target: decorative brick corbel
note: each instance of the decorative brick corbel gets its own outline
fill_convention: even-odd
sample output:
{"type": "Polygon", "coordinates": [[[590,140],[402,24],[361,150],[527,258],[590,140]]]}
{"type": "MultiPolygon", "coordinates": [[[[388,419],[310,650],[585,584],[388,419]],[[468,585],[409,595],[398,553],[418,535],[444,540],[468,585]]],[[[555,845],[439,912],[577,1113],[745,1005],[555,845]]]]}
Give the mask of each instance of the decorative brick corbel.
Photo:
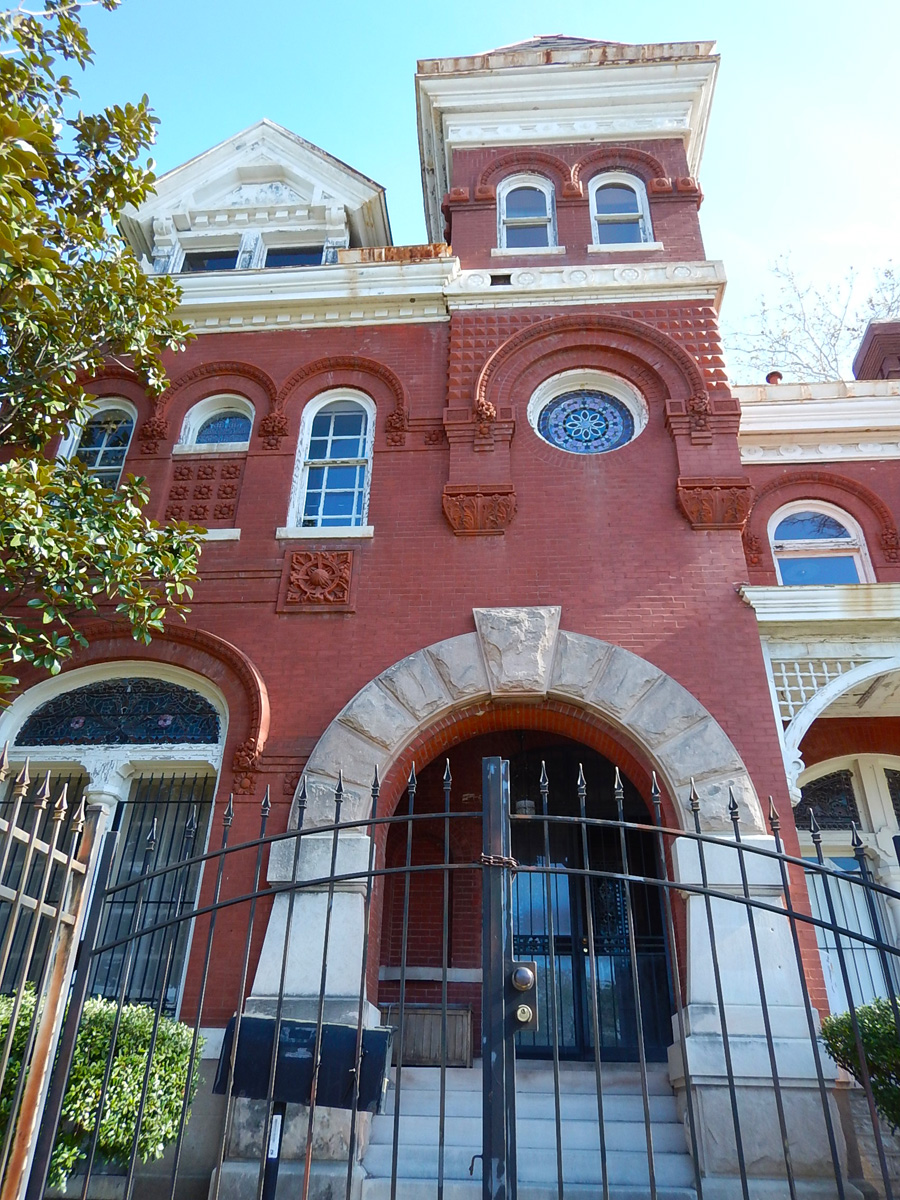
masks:
{"type": "Polygon", "coordinates": [[[234,794],[247,795],[252,794],[256,788],[256,774],[261,756],[255,738],[249,738],[235,749],[232,762],[233,778],[233,789],[234,794]]]}
{"type": "Polygon", "coordinates": [[[282,438],[286,437],[289,431],[287,415],[282,411],[277,409],[270,412],[261,420],[257,434],[263,439],[265,449],[275,450],[279,449],[282,438]]]}
{"type": "Polygon", "coordinates": [[[647,187],[648,194],[655,196],[670,194],[673,192],[673,182],[670,178],[664,177],[656,177],[649,180],[647,187]]]}
{"type": "Polygon", "coordinates": [[[138,431],[138,438],[141,448],[141,454],[152,455],[158,453],[159,443],[167,437],[168,431],[167,421],[156,411],[154,415],[145,420],[138,431]]]}
{"type": "Polygon", "coordinates": [[[491,536],[502,535],[511,522],[516,512],[516,496],[513,484],[504,485],[450,484],[445,485],[442,498],[443,513],[456,536],[491,536]]]}
{"type": "Polygon", "coordinates": [[[753,502],[754,490],[748,477],[729,477],[679,478],[677,482],[677,499],[683,513],[694,529],[712,530],[717,529],[732,529],[743,530],[753,502]]]}

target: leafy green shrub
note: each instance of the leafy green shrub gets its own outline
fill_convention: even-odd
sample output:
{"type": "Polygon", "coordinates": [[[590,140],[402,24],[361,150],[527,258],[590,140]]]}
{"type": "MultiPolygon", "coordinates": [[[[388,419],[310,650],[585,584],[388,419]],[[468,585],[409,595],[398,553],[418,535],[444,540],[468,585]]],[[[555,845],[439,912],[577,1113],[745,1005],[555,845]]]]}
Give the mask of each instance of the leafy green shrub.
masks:
{"type": "MultiPolygon", "coordinates": [[[[873,1095],[879,1114],[894,1131],[900,1128],[900,1031],[896,1026],[892,1007],[888,999],[878,998],[870,1004],[856,1008],[856,1016],[873,1095]]],[[[822,1024],[822,1035],[829,1053],[836,1063],[848,1071],[861,1083],[862,1071],[849,1012],[827,1017],[822,1024]]]]}
{"type": "MultiPolygon", "coordinates": [[[[100,1097],[117,1007],[115,1002],[94,997],[86,1002],[76,1041],[74,1058],[63,1105],[62,1117],[51,1164],[50,1185],[64,1189],[69,1175],[87,1155],[100,1097]]],[[[125,1166],[129,1160],[154,1021],[154,1009],[143,1005],[125,1005],[122,1012],[98,1142],[98,1154],[109,1163],[125,1166]]],[[[178,1133],[193,1032],[188,1026],[164,1017],[160,1020],[138,1143],[138,1158],[145,1163],[159,1158],[178,1133]]],[[[7,1122],[35,1001],[31,989],[24,996],[14,1036],[9,1066],[0,1099],[0,1129],[7,1122]]],[[[13,998],[0,996],[0,1046],[9,1028],[13,998]]],[[[199,1083],[198,1053],[187,1098],[192,1103],[199,1083]]]]}

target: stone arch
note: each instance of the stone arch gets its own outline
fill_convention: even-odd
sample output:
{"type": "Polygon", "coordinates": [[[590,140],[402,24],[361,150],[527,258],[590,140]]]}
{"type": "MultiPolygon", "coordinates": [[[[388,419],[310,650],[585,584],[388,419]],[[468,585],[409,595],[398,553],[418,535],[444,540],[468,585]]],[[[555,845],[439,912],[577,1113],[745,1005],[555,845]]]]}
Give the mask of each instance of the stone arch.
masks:
{"type": "Polygon", "coordinates": [[[702,796],[702,818],[707,829],[731,829],[727,808],[729,787],[734,788],[745,824],[754,832],[765,831],[761,806],[741,757],[719,724],[694,696],[653,664],[622,648],[582,634],[559,630],[559,607],[474,609],[476,631],[433,644],[390,666],[357,693],[327,727],[309,757],[305,774],[309,799],[306,821],[318,826],[332,820],[334,788],[340,768],[345,784],[344,819],[359,819],[367,815],[369,790],[376,767],[385,785],[382,794],[387,812],[402,787],[410,751],[419,745],[430,757],[457,739],[450,732],[456,724],[488,710],[491,706],[544,702],[567,707],[633,748],[640,765],[656,771],[681,825],[692,819],[687,804],[693,777],[702,796]]]}
{"type": "Polygon", "coordinates": [[[475,412],[510,404],[516,381],[522,373],[532,368],[543,347],[550,356],[584,346],[595,349],[608,349],[634,360],[636,381],[641,388],[637,373],[647,373],[648,364],[653,364],[652,375],[662,383],[666,396],[665,405],[668,424],[686,419],[692,431],[709,426],[710,404],[705,381],[699,366],[687,351],[668,335],[646,323],[632,318],[605,314],[580,314],[560,316],[541,321],[511,336],[487,360],[477,380],[473,407],[475,412]]]}

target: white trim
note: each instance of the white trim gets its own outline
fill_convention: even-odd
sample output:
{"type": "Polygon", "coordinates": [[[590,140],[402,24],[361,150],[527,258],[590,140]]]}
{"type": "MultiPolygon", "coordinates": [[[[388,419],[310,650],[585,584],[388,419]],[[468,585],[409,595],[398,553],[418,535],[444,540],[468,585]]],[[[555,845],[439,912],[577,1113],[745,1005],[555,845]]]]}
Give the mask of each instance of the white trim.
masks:
{"type": "MultiPolygon", "coordinates": [[[[631,444],[646,427],[649,415],[645,400],[630,384],[616,376],[596,370],[580,368],[566,371],[548,378],[539,385],[528,402],[526,413],[530,425],[537,437],[546,445],[552,445],[538,432],[538,423],[541,412],[553,399],[567,392],[583,388],[599,390],[612,395],[627,407],[634,421],[634,435],[627,444],[631,444]]],[[[555,450],[578,457],[587,457],[554,445],[555,450]]]]}
{"type": "Polygon", "coordinates": [[[461,271],[445,285],[444,296],[449,312],[465,309],[491,309],[504,307],[599,305],[634,301],[667,303],[696,301],[719,309],[726,281],[723,263],[714,261],[662,262],[602,262],[573,264],[532,265],[510,269],[510,284],[502,287],[492,286],[492,274],[498,268],[486,267],[461,271]]]}
{"type": "Polygon", "coordinates": [[[318,394],[306,404],[302,414],[290,495],[286,526],[281,528],[300,528],[306,494],[306,485],[308,470],[306,459],[314,417],[326,406],[339,401],[350,401],[364,409],[367,419],[365,454],[366,462],[365,490],[361,525],[301,527],[309,530],[308,536],[353,536],[352,529],[368,529],[367,520],[373,462],[376,409],[373,399],[361,390],[349,388],[333,388],[318,394]]]}
{"type": "Polygon", "coordinates": [[[117,410],[126,412],[132,419],[133,424],[125,456],[127,458],[138,420],[138,410],[130,400],[120,396],[109,395],[96,398],[91,401],[89,412],[84,421],[70,423],[57,451],[56,457],[59,461],[66,462],[70,461],[78,447],[81,435],[85,426],[90,419],[104,411],[117,410]]]}
{"type": "Polygon", "coordinates": [[[738,590],[741,598],[755,610],[759,623],[782,623],[840,621],[898,621],[900,617],[900,583],[864,583],[839,585],[775,586],[742,585],[738,590]]]}
{"type": "Polygon", "coordinates": [[[528,228],[537,227],[547,228],[547,245],[544,249],[553,248],[558,246],[555,200],[555,187],[550,179],[535,173],[518,173],[504,178],[496,189],[497,229],[497,247],[521,255],[526,255],[533,250],[539,250],[543,247],[508,247],[507,242],[508,228],[524,227],[528,228]],[[509,218],[506,214],[506,205],[509,194],[521,188],[529,188],[540,192],[545,196],[547,212],[545,218],[509,218]]]}
{"type": "Polygon", "coordinates": [[[364,526],[330,527],[306,527],[288,526],[276,528],[275,535],[276,540],[311,539],[315,540],[328,539],[342,539],[351,538],[362,539],[374,537],[374,526],[364,526]]]}
{"type": "Polygon", "coordinates": [[[667,138],[683,141],[687,158],[687,175],[698,176],[718,67],[713,42],[648,46],[603,45],[554,50],[548,64],[544,48],[500,50],[469,58],[420,62],[416,82],[420,154],[427,229],[432,242],[440,239],[443,226],[441,202],[450,185],[452,156],[457,149],[549,144],[585,144],[667,138]]]}
{"type": "Polygon", "coordinates": [[[251,424],[251,436],[255,415],[255,406],[245,397],[236,393],[218,393],[206,397],[195,404],[185,414],[178,442],[174,448],[174,453],[231,453],[245,451],[249,448],[250,438],[243,442],[196,444],[196,439],[202,428],[209,420],[217,415],[233,412],[248,418],[251,424]]]}
{"type": "Polygon", "coordinates": [[[645,246],[653,242],[653,231],[648,198],[645,184],[639,177],[624,171],[609,171],[599,173],[591,178],[588,185],[589,189],[592,243],[596,247],[603,250],[619,250],[625,246],[645,246]],[[641,235],[638,243],[601,243],[599,239],[599,225],[604,223],[616,224],[616,214],[607,214],[609,220],[599,221],[596,206],[597,191],[608,185],[620,185],[634,193],[638,207],[637,220],[629,223],[637,225],[641,235]]]}
{"type": "MultiPolygon", "coordinates": [[[[799,586],[795,585],[784,585],[781,575],[781,558],[851,557],[856,565],[859,583],[877,583],[876,577],[867,551],[864,533],[858,522],[849,513],[833,504],[815,499],[806,498],[789,502],[779,508],[771,515],[767,524],[767,537],[773,556],[778,582],[784,586],[799,586]],[[791,515],[802,512],[814,512],[831,517],[845,527],[850,536],[846,539],[790,539],[780,542],[775,542],[775,531],[782,520],[791,515]]],[[[848,584],[838,586],[854,586],[848,584]]]]}
{"type": "Polygon", "coordinates": [[[522,257],[526,255],[564,255],[567,247],[554,244],[553,245],[525,248],[491,247],[491,257],[522,257]]]}
{"type": "Polygon", "coordinates": [[[207,541],[236,541],[240,540],[241,532],[241,528],[216,528],[206,530],[206,532],[200,535],[200,540],[207,541]]]}
{"type": "Polygon", "coordinates": [[[644,251],[660,251],[665,249],[663,242],[653,241],[637,243],[601,244],[592,244],[586,247],[586,252],[590,254],[613,253],[638,253],[644,251]]]}

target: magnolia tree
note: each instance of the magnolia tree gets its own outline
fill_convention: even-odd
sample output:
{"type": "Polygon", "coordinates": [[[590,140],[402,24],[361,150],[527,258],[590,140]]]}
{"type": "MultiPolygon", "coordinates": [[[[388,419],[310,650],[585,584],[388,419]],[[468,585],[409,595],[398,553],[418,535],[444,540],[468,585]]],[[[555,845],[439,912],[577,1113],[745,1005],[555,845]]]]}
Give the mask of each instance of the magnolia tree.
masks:
{"type": "Polygon", "coordinates": [[[891,262],[875,272],[867,289],[852,269],[839,283],[823,288],[804,280],[784,257],[771,268],[774,282],[771,296],[760,297],[758,310],[743,329],[732,331],[728,340],[731,361],[741,382],[761,382],[770,371],[780,371],[786,381],[827,381],[850,377],[852,361],[868,322],[900,319],[900,275],[891,262]]]}
{"type": "MultiPolygon", "coordinates": [[[[55,673],[84,639],[76,620],[109,601],[142,642],[161,627],[167,610],[185,611],[198,563],[197,529],[184,524],[160,526],[143,515],[148,496],[141,478],[128,477],[116,491],[105,487],[78,462],[56,463],[45,452],[52,439],[91,416],[90,378],[112,360],[128,367],[151,393],[165,387],[162,352],[182,347],[188,331],[174,316],[180,293],[169,277],[148,276],[114,228],[125,205],[139,205],[153,188],[152,162],[144,159],[156,126],[146,99],[91,115],[76,111],[77,91],[68,70],[85,68],[93,57],[78,5],[68,0],[49,0],[40,8],[0,8],[0,460],[0,690],[17,682],[7,671],[21,661],[55,673]]],[[[115,9],[120,0],[96,0],[103,9],[115,9]]]]}

